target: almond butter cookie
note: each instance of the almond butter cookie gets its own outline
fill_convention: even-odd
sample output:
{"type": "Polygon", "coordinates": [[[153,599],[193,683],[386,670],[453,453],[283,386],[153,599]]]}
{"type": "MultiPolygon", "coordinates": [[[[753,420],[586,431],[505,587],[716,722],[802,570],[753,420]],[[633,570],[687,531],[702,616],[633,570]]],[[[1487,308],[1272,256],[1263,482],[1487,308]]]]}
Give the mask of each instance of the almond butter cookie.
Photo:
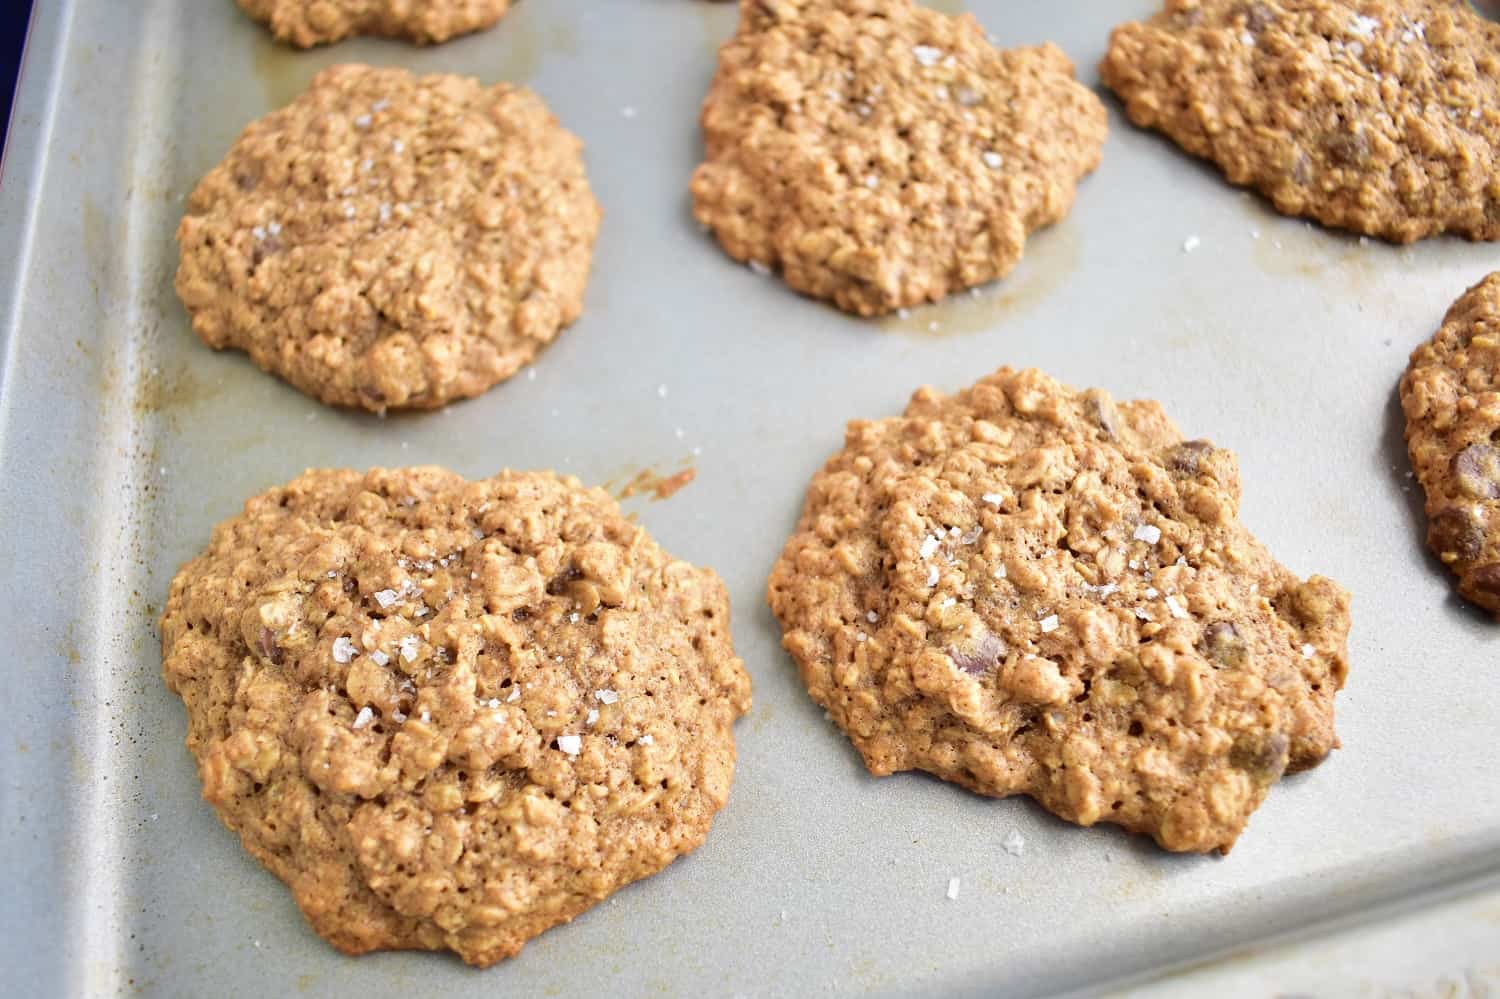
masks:
{"type": "Polygon", "coordinates": [[[874,775],[919,768],[988,796],[1029,795],[1055,814],[1079,824],[1115,823],[1176,851],[1228,851],[1269,789],[1285,773],[1315,766],[1337,745],[1332,705],[1347,673],[1348,594],[1317,575],[1303,583],[1282,566],[1236,521],[1240,487],[1234,455],[1203,440],[1184,441],[1155,402],[1114,403],[1102,390],[1075,391],[1038,372],[1003,369],[952,397],[921,388],[902,417],[849,424],[845,445],[812,480],[800,522],[769,579],[769,600],[811,695],[849,736],[874,775]]]}
{"type": "Polygon", "coordinates": [[[1406,420],[1406,438],[1414,472],[1425,493],[1429,546],[1456,574],[1461,595],[1500,616],[1500,271],[1468,290],[1451,308],[1436,336],[1413,352],[1399,389],[1406,420]]]}
{"type": "Polygon", "coordinates": [[[512,0],[238,0],[239,5],[249,16],[267,25],[278,40],[304,48],[335,42],[353,35],[370,35],[404,39],[417,44],[437,44],[459,35],[488,28],[498,21],[508,9],[512,0]]]}
{"type": "Polygon", "coordinates": [[[298,100],[252,124],[193,191],[177,234],[181,257],[175,285],[199,336],[213,347],[244,349],[257,365],[326,403],[370,409],[430,408],[479,393],[514,374],[580,315],[600,213],[586,178],[579,140],[561,128],[538,96],[523,88],[447,75],[417,77],[403,70],[344,64],[322,71],[298,100]]]}
{"type": "Polygon", "coordinates": [[[745,0],[737,33],[720,51],[719,67],[701,111],[707,158],[690,180],[695,215],[730,256],[757,269],[776,268],[792,288],[855,314],[873,317],[1002,277],[1017,265],[1029,232],[1061,220],[1071,207],[1079,180],[1098,166],[1107,129],[1106,112],[1094,94],[1074,79],[1072,63],[1054,46],[997,51],[971,16],[951,17],[899,0],[745,0]]]}
{"type": "Polygon", "coordinates": [[[1447,231],[1475,240],[1500,239],[1500,27],[1452,0],[1170,0],[1151,20],[1116,28],[1100,71],[1105,84],[1120,96],[1133,123],[1162,132],[1191,154],[1217,163],[1230,182],[1260,191],[1282,213],[1404,244],[1447,231]]]}
{"type": "Polygon", "coordinates": [[[717,574],[671,558],[603,492],[548,473],[506,473],[474,483],[431,467],[360,472],[316,470],[252,499],[173,580],[161,623],[164,679],[183,698],[205,796],[247,850],[285,882],[315,931],[351,955],[379,949],[451,950],[481,966],[515,955],[526,941],[699,846],[728,794],[736,757],[731,724],[750,707],[750,682],[731,645],[727,597],[717,574]]]}

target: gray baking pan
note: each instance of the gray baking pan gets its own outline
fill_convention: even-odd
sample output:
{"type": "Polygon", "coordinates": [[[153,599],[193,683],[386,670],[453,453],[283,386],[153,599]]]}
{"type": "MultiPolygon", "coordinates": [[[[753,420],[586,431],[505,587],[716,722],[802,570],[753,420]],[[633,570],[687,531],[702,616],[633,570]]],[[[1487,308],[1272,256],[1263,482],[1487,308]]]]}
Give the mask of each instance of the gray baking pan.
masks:
{"type": "MultiPolygon", "coordinates": [[[[1462,290],[1500,264],[1497,247],[1440,239],[1404,249],[1355,239],[1282,218],[1161,140],[1114,118],[1103,162],[1064,223],[1035,237],[1021,266],[1003,282],[888,322],[854,321],[729,261],[691,221],[684,185],[700,153],[697,110],[736,11],[704,0],[524,0],[494,30],[432,49],[364,40],[304,53],[278,48],[228,0],[56,0],[38,6],[0,192],[0,566],[4,567],[0,769],[0,990],[15,995],[521,995],[1054,993],[1122,988],[1194,963],[1200,967],[1147,989],[1182,995],[1225,990],[1425,988],[1496,962],[1500,901],[1462,900],[1500,872],[1500,785],[1493,760],[1500,707],[1500,628],[1453,596],[1445,571],[1423,551],[1419,495],[1409,476],[1394,388],[1408,355],[1462,290]],[[155,620],[172,574],[247,497],[310,466],[430,463],[479,477],[503,467],[555,467],[597,484],[693,466],[698,479],[667,502],[629,501],[668,550],[721,571],[734,598],[734,639],[755,681],[755,709],[737,728],[741,759],[731,799],[703,849],[529,945],[519,958],[479,973],[442,954],[338,955],[309,932],[281,884],[251,861],[201,801],[178,702],[162,686],[155,620]],[[1162,401],[1183,430],[1235,449],[1243,466],[1243,520],[1298,574],[1327,573],[1353,590],[1352,677],[1338,704],[1342,749],[1320,768],[1279,784],[1229,857],[1175,857],[1111,828],[1075,829],[1023,799],[991,801],[917,774],[876,780],[803,692],[763,598],[764,579],[796,517],[807,479],[839,444],[846,419],[894,414],[921,382],[954,389],[1003,364],[1039,366],[1069,382],[1162,401]],[[525,376],[439,413],[381,419],[327,409],[192,336],[171,287],[182,198],[249,120],[290,99],[323,66],[351,59],[528,83],[585,142],[592,181],[606,212],[585,314],[525,376]],[[1377,950],[1339,977],[1305,939],[1334,923],[1377,950]],[[1397,930],[1346,927],[1391,916],[1397,930]]],[[[977,0],[967,5],[1003,45],[1056,41],[1091,83],[1113,22],[1150,13],[1151,0],[977,0]]]]}

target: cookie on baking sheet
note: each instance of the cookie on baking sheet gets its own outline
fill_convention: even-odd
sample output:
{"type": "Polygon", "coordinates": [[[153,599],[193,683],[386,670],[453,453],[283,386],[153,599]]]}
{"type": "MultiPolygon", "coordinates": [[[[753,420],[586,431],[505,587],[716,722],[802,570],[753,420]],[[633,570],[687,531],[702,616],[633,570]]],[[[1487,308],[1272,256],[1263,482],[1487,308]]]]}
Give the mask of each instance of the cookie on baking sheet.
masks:
{"type": "Polygon", "coordinates": [[[717,574],[671,558],[603,492],[548,473],[506,473],[474,483],[431,467],[367,472],[316,470],[250,500],[174,578],[161,623],[164,679],[184,702],[205,796],[248,851],[286,882],[313,928],[340,950],[451,949],[476,966],[513,956],[531,938],[700,845],[728,793],[735,762],[732,722],[750,707],[749,680],[730,643],[728,598],[717,574]]]}
{"type": "Polygon", "coordinates": [[[455,36],[488,28],[497,22],[509,8],[511,0],[237,0],[241,8],[251,17],[269,26],[278,40],[303,48],[335,42],[352,35],[371,35],[403,39],[419,44],[441,43],[455,36]]]}
{"type": "Polygon", "coordinates": [[[1104,83],[1121,97],[1132,122],[1162,132],[1193,155],[1214,161],[1232,183],[1261,191],[1280,212],[1404,244],[1447,231],[1480,241],[1500,238],[1500,27],[1451,0],[1265,0],[1170,0],[1151,20],[1117,27],[1100,70],[1104,83]]]}
{"type": "Polygon", "coordinates": [[[194,330],[212,347],[244,349],[257,364],[326,403],[370,409],[435,407],[480,393],[514,374],[580,314],[600,213],[587,181],[578,140],[560,127],[538,96],[523,88],[448,75],[417,77],[403,70],[344,64],[324,70],[297,101],[251,124],[192,193],[177,235],[181,250],[176,290],[190,313],[194,330]]]}
{"type": "Polygon", "coordinates": [[[1399,388],[1406,419],[1406,438],[1414,472],[1426,495],[1429,546],[1456,574],[1461,595],[1500,616],[1500,271],[1471,288],[1451,307],[1435,337],[1415,350],[1399,388]]]}
{"type": "Polygon", "coordinates": [[[849,424],[845,445],[811,482],[801,520],[770,577],[769,599],[809,691],[853,741],[873,774],[920,769],[987,795],[1028,794],[1060,817],[1082,824],[1113,822],[1177,851],[1228,851],[1265,795],[1282,774],[1314,766],[1336,745],[1332,702],[1347,673],[1348,594],[1326,577],[1299,582],[1236,521],[1240,488],[1234,455],[1203,440],[1183,441],[1155,402],[1114,403],[1102,390],[1075,391],[1038,372],[1003,369],[953,396],[921,388],[902,417],[849,424]]]}
{"type": "Polygon", "coordinates": [[[1062,219],[1073,203],[1077,183],[1098,165],[1107,126],[1103,103],[1074,79],[1072,64],[1055,46],[997,51],[973,17],[949,17],[904,0],[748,0],[742,3],[738,33],[720,49],[719,69],[701,110],[707,158],[690,180],[695,215],[734,259],[778,270],[792,288],[867,317],[929,301],[1001,277],[1017,265],[1029,232],[1062,219]]]}

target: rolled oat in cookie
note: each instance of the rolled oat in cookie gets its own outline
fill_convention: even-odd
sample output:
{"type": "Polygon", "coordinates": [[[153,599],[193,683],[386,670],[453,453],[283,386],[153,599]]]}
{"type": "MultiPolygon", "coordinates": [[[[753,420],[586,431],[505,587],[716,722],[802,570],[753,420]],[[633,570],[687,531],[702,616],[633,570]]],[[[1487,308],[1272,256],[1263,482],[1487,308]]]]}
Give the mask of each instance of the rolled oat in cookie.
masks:
{"type": "Polygon", "coordinates": [[[1098,165],[1107,126],[1102,102],[1074,79],[1072,63],[1054,46],[998,51],[972,16],[948,17],[905,0],[744,0],[737,34],[720,50],[719,68],[701,111],[707,157],[690,180],[695,217],[713,232],[727,254],[759,271],[777,269],[792,288],[867,317],[930,301],[1003,276],[1018,264],[1029,232],[1061,220],[1072,206],[1078,181],[1098,165]]]}
{"type": "Polygon", "coordinates": [[[455,36],[488,28],[498,21],[510,6],[511,0],[236,0],[249,16],[267,25],[278,40],[303,48],[335,42],[351,35],[371,35],[403,39],[419,44],[441,43],[455,36]]]}
{"type": "Polygon", "coordinates": [[[1203,440],[1184,441],[1155,402],[1114,403],[1102,390],[1075,391],[1038,372],[1003,369],[951,397],[923,387],[901,417],[849,424],[844,448],[813,478],[798,527],[770,576],[769,600],[811,695],[846,733],[876,776],[918,768],[986,795],[1027,794],[1069,822],[1118,824],[1175,851],[1228,851],[1269,789],[1284,773],[1316,766],[1336,744],[1333,703],[1347,673],[1348,594],[1325,577],[1301,581],[1274,560],[1237,520],[1240,485],[1234,455],[1203,440]]]}
{"type": "Polygon", "coordinates": [[[585,175],[579,140],[561,128],[538,96],[523,88],[446,75],[418,77],[403,70],[343,64],[321,72],[294,103],[253,123],[193,191],[177,234],[181,255],[175,286],[199,336],[213,347],[244,349],[256,364],[326,403],[371,409],[436,407],[483,391],[514,374],[580,315],[600,213],[585,175]]]}
{"type": "Polygon", "coordinates": [[[1429,547],[1457,575],[1460,594],[1500,617],[1500,271],[1471,288],[1452,306],[1435,336],[1414,351],[1399,389],[1406,420],[1406,438],[1414,472],[1425,493],[1429,547]]]}
{"type": "Polygon", "coordinates": [[[450,950],[481,967],[513,955],[530,939],[699,846],[728,794],[736,757],[731,724],[750,707],[750,682],[731,645],[727,597],[717,574],[670,557],[603,492],[548,473],[506,473],[473,483],[436,467],[313,472],[252,498],[174,578],[161,622],[164,677],[188,710],[188,747],[197,759],[205,797],[250,853],[285,882],[315,931],[347,954],[383,949],[450,950]]]}
{"type": "Polygon", "coordinates": [[[1500,28],[1454,0],[1171,0],[1152,19],[1117,27],[1100,70],[1104,83],[1120,96],[1132,122],[1162,132],[1193,155],[1214,161],[1232,183],[1261,191],[1280,212],[1404,244],[1447,231],[1475,240],[1500,239],[1500,28]]]}

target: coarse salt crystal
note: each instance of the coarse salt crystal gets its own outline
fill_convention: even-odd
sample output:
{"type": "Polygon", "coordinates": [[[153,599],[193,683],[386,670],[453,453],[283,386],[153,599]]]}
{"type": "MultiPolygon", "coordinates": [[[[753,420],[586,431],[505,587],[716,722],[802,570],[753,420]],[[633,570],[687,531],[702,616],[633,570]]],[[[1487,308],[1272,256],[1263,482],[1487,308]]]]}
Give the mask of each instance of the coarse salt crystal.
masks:
{"type": "Polygon", "coordinates": [[[648,733],[641,736],[638,741],[642,744],[647,746],[654,745],[654,736],[648,733]]]}
{"type": "Polygon", "coordinates": [[[378,218],[382,223],[390,221],[392,211],[391,206],[386,203],[381,203],[378,209],[378,218]]]}
{"type": "Polygon", "coordinates": [[[950,596],[944,599],[940,605],[940,609],[946,609],[956,604],[956,599],[950,596]]]}
{"type": "Polygon", "coordinates": [[[619,701],[619,696],[617,692],[611,689],[602,689],[595,692],[594,696],[600,703],[607,704],[613,704],[619,701]]]}
{"type": "Polygon", "coordinates": [[[929,568],[929,571],[927,581],[927,586],[932,587],[939,581],[940,575],[939,569],[935,566],[929,568]]]}
{"type": "Polygon", "coordinates": [[[953,877],[949,879],[946,895],[949,900],[956,900],[958,897],[961,883],[959,877],[953,877]]]}
{"type": "Polygon", "coordinates": [[[1040,621],[1040,628],[1043,634],[1054,632],[1059,626],[1059,621],[1056,614],[1052,614],[1040,621]]]}
{"type": "Polygon", "coordinates": [[[265,228],[258,226],[252,227],[252,234],[256,240],[264,240],[267,234],[265,228]]]}
{"type": "Polygon", "coordinates": [[[570,756],[577,756],[581,752],[582,744],[580,735],[564,735],[559,737],[557,741],[559,749],[570,756]]]}
{"type": "Polygon", "coordinates": [[[1149,587],[1144,591],[1147,599],[1155,599],[1159,596],[1159,592],[1153,587],[1149,587]]]}
{"type": "Polygon", "coordinates": [[[272,221],[266,227],[267,232],[273,237],[279,235],[282,230],[280,222],[272,221]]]}
{"type": "Polygon", "coordinates": [[[868,636],[863,632],[857,632],[855,637],[857,643],[863,643],[868,640],[868,636]]]}
{"type": "Polygon", "coordinates": [[[520,699],[521,693],[521,685],[517,682],[513,687],[510,693],[506,699],[507,703],[512,703],[520,699]]]}
{"type": "Polygon", "coordinates": [[[408,662],[414,661],[418,654],[420,646],[420,641],[416,636],[408,635],[401,640],[400,645],[400,654],[403,659],[408,662]]]}
{"type": "Polygon", "coordinates": [[[1357,14],[1352,17],[1349,27],[1350,32],[1364,38],[1372,38],[1380,26],[1379,20],[1375,18],[1357,14]]]}
{"type": "Polygon", "coordinates": [[[486,702],[486,706],[492,710],[497,709],[502,705],[498,698],[491,698],[486,702]]]}
{"type": "Polygon", "coordinates": [[[353,219],[357,213],[355,207],[351,204],[345,203],[343,210],[343,214],[345,218],[353,219]]]}
{"type": "Polygon", "coordinates": [[[913,48],[913,55],[920,64],[925,67],[932,67],[940,61],[943,55],[941,50],[931,46],[918,45],[913,48]]]}
{"type": "Polygon", "coordinates": [[[992,150],[986,150],[980,155],[986,166],[992,169],[998,169],[1002,167],[1004,162],[1003,157],[992,150]]]}
{"type": "Polygon", "coordinates": [[[427,709],[423,709],[420,713],[419,718],[424,723],[429,723],[431,720],[430,714],[427,709]]]}
{"type": "Polygon", "coordinates": [[[878,623],[879,617],[876,611],[871,610],[866,612],[866,618],[869,623],[878,623]]]}
{"type": "Polygon", "coordinates": [[[372,117],[368,114],[362,114],[354,119],[354,123],[357,128],[364,129],[368,129],[372,122],[372,117]]]}
{"type": "Polygon", "coordinates": [[[984,493],[981,498],[983,502],[997,508],[1003,503],[1003,495],[996,493],[984,493]]]}
{"type": "Polygon", "coordinates": [[[1316,650],[1311,644],[1304,644],[1301,649],[1301,653],[1305,659],[1312,659],[1316,650]]]}
{"type": "Polygon", "coordinates": [[[1188,614],[1186,610],[1174,595],[1166,595],[1165,602],[1170,612],[1174,618],[1183,619],[1187,618],[1188,614]]]}
{"type": "MultiPolygon", "coordinates": [[[[1134,531],[1133,538],[1154,545],[1160,541],[1162,533],[1159,527],[1149,524],[1141,524],[1134,531]]],[[[1132,568],[1137,567],[1132,563],[1132,568]]]]}
{"type": "Polygon", "coordinates": [[[399,154],[404,151],[404,142],[400,139],[394,139],[391,144],[392,151],[399,154]]]}
{"type": "Polygon", "coordinates": [[[357,730],[362,729],[370,725],[375,715],[369,706],[363,706],[352,723],[352,729],[357,730]]]}
{"type": "Polygon", "coordinates": [[[383,667],[387,665],[389,661],[389,656],[383,651],[377,649],[371,653],[370,658],[378,665],[383,667]]]}
{"type": "Polygon", "coordinates": [[[1025,840],[1021,833],[1017,830],[1012,830],[1005,838],[1002,844],[1006,852],[1014,856],[1021,856],[1024,852],[1025,844],[1025,840]]]}
{"type": "Polygon", "coordinates": [[[994,570],[993,575],[995,579],[1006,579],[1008,575],[1008,569],[1003,563],[994,570]]]}
{"type": "Polygon", "coordinates": [[[378,113],[387,109],[390,105],[390,101],[387,99],[380,99],[372,104],[371,108],[372,112],[378,113]]]}
{"type": "Polygon", "coordinates": [[[1136,608],[1134,612],[1136,617],[1142,621],[1152,621],[1153,619],[1149,612],[1143,608],[1136,608]]]}
{"type": "Polygon", "coordinates": [[[350,662],[357,654],[357,648],[348,637],[342,636],[333,642],[332,654],[335,661],[342,664],[350,662]]]}
{"type": "Polygon", "coordinates": [[[920,557],[924,560],[930,559],[937,551],[941,543],[938,537],[934,536],[928,536],[922,543],[919,550],[920,557]]]}
{"type": "Polygon", "coordinates": [[[586,717],[586,724],[590,726],[594,725],[598,721],[599,713],[597,709],[591,708],[586,717]]]}

